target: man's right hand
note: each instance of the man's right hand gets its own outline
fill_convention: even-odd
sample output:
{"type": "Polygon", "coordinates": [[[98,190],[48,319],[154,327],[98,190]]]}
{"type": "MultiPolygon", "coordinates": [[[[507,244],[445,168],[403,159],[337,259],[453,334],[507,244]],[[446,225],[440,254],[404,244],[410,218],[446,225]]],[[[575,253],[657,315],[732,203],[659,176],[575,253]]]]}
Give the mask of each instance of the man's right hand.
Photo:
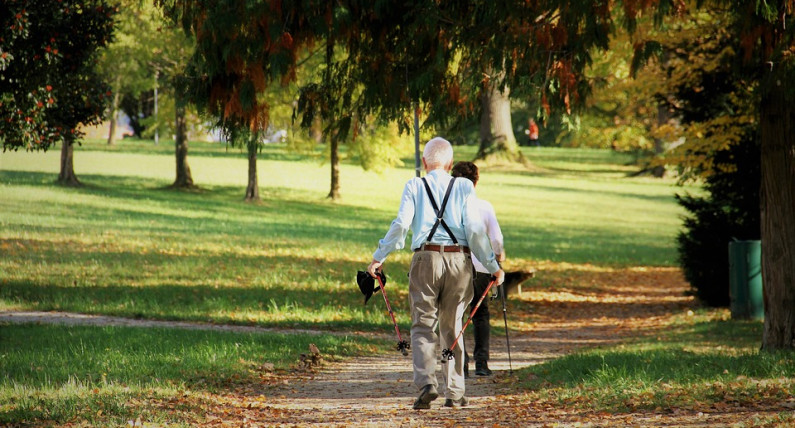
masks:
{"type": "Polygon", "coordinates": [[[378,277],[377,276],[377,272],[381,270],[382,263],[378,261],[374,260],[372,260],[370,264],[369,264],[367,268],[367,272],[374,278],[378,277]]]}

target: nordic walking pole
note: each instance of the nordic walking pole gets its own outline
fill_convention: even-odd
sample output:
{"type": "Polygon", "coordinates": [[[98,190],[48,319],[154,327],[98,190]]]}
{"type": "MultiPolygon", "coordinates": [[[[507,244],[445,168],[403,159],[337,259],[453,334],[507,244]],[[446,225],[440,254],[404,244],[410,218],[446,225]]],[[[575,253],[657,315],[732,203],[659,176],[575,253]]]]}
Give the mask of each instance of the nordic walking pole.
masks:
{"type": "Polygon", "coordinates": [[[503,313],[504,322],[505,326],[506,340],[508,356],[509,364],[509,376],[512,375],[512,365],[510,349],[509,335],[507,321],[506,296],[506,291],[504,286],[499,291],[501,296],[503,313]]]}
{"type": "Polygon", "coordinates": [[[406,341],[402,339],[399,329],[397,324],[390,304],[387,297],[385,288],[384,284],[379,276],[375,276],[380,285],[382,294],[384,298],[386,306],[393,323],[398,339],[397,350],[401,351],[404,356],[408,356],[408,349],[410,348],[410,344],[406,341]]]}
{"type": "Polygon", "coordinates": [[[442,351],[442,357],[441,362],[445,364],[447,360],[452,360],[454,357],[453,352],[452,352],[463,333],[472,320],[473,316],[479,308],[482,302],[492,287],[496,282],[497,278],[493,275],[488,285],[484,292],[477,302],[475,306],[472,310],[466,322],[457,336],[454,341],[451,347],[442,351]]]}

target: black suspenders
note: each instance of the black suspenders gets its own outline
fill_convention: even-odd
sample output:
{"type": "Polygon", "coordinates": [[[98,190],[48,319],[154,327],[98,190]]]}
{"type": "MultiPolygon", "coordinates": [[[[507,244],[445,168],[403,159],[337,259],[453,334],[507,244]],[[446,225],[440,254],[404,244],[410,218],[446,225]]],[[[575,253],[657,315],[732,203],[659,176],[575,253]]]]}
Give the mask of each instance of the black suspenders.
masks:
{"type": "Polygon", "coordinates": [[[443,219],[443,215],[456,177],[452,178],[449,183],[440,208],[437,205],[430,188],[425,177],[421,178],[423,182],[432,206],[436,214],[436,220],[427,238],[426,242],[430,243],[439,225],[441,225],[447,233],[455,245],[458,245],[458,241],[443,219]]]}

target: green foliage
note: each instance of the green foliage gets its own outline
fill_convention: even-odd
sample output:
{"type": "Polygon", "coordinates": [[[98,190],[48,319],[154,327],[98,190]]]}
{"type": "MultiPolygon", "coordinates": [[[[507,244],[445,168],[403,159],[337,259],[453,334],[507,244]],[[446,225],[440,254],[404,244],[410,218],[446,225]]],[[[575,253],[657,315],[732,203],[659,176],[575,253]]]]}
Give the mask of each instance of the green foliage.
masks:
{"type": "Polygon", "coordinates": [[[729,270],[728,243],[735,239],[759,239],[760,229],[759,211],[760,171],[760,146],[756,136],[756,121],[753,91],[754,85],[739,79],[736,70],[740,48],[738,40],[728,24],[730,18],[726,14],[695,11],[672,22],[668,31],[656,35],[658,40],[650,43],[661,53],[657,59],[657,69],[662,72],[657,98],[679,121],[656,127],[653,136],[681,142],[667,154],[664,162],[680,166],[683,180],[695,177],[706,177],[706,197],[678,196],[678,201],[690,214],[684,221],[684,231],[678,235],[679,259],[686,277],[701,300],[710,306],[727,306],[729,302],[729,270]]]}
{"type": "Polygon", "coordinates": [[[580,73],[591,61],[591,47],[605,49],[612,24],[609,7],[605,4],[581,1],[575,3],[552,0],[529,4],[523,1],[450,3],[423,0],[405,3],[395,2],[288,2],[264,1],[255,3],[174,1],[161,0],[166,10],[190,32],[197,35],[198,49],[192,65],[197,78],[192,92],[200,106],[219,118],[219,125],[265,129],[268,123],[268,100],[258,99],[255,104],[245,88],[253,87],[259,95],[275,82],[296,80],[297,53],[321,41],[325,44],[328,58],[338,51],[345,52],[345,59],[328,61],[322,85],[312,92],[317,103],[307,103],[306,107],[324,107],[334,119],[326,124],[332,137],[347,135],[347,123],[354,127],[370,117],[396,121],[403,132],[410,128],[411,103],[416,102],[428,124],[446,124],[458,116],[471,116],[477,111],[478,95],[485,80],[494,80],[499,87],[507,85],[516,93],[539,95],[543,109],[547,114],[554,109],[569,111],[586,98],[590,89],[580,73]],[[483,77],[486,70],[502,70],[506,72],[483,77]],[[329,110],[330,104],[321,100],[336,102],[337,108],[329,110]]]}
{"type": "MultiPolygon", "coordinates": [[[[557,143],[563,146],[605,148],[634,153],[637,159],[650,157],[656,148],[651,134],[658,125],[658,112],[656,98],[661,90],[660,83],[661,78],[659,68],[654,64],[650,64],[639,73],[632,75],[631,59],[634,41],[626,33],[619,33],[612,38],[609,50],[594,55],[594,61],[586,72],[586,76],[592,84],[593,90],[591,97],[586,101],[586,105],[577,117],[555,116],[563,123],[556,125],[562,129],[557,135],[557,143]]],[[[644,30],[648,30],[649,24],[644,22],[640,25],[644,30]]]]}
{"type": "Polygon", "coordinates": [[[79,137],[78,124],[89,125],[99,123],[109,92],[94,70],[94,58],[97,50],[108,43],[111,35],[113,11],[104,0],[81,1],[11,0],[0,4],[0,80],[2,87],[0,94],[0,136],[4,149],[46,150],[61,140],[70,144],[79,137]]]}
{"type": "Polygon", "coordinates": [[[349,154],[358,159],[361,166],[367,171],[381,172],[389,168],[402,165],[401,154],[410,152],[413,148],[413,141],[406,135],[400,136],[396,125],[374,124],[361,124],[362,131],[349,143],[349,154]]]}
{"type": "Polygon", "coordinates": [[[120,107],[130,117],[136,136],[142,137],[141,130],[149,127],[147,137],[154,131],[154,126],[165,125],[159,132],[170,135],[174,125],[174,105],[158,106],[164,111],[165,120],[161,117],[153,119],[153,107],[142,107],[143,103],[152,104],[153,90],[157,88],[160,96],[166,95],[165,99],[166,103],[171,102],[179,94],[175,93],[175,79],[183,73],[194,47],[193,41],[178,28],[174,27],[153,4],[134,0],[114,0],[119,10],[114,31],[114,41],[100,52],[99,68],[103,78],[111,85],[113,94],[119,97],[120,102],[109,109],[108,115],[115,115],[120,107]],[[140,124],[138,119],[144,119],[145,123],[140,124]]]}
{"type": "Polygon", "coordinates": [[[729,259],[728,244],[734,240],[759,240],[761,231],[759,206],[760,180],[760,146],[754,139],[748,138],[740,144],[731,146],[728,150],[719,151],[714,157],[715,162],[724,166],[706,179],[705,189],[708,193],[705,197],[677,196],[678,203],[689,212],[684,221],[684,229],[677,237],[680,264],[687,279],[702,302],[711,306],[728,306],[730,302],[729,295],[729,259]]]}
{"type": "Polygon", "coordinates": [[[115,16],[114,35],[114,40],[101,50],[98,61],[98,71],[111,86],[113,93],[121,93],[134,97],[146,90],[152,90],[154,83],[154,74],[151,68],[153,57],[154,44],[157,39],[159,22],[155,21],[154,6],[135,0],[116,0],[112,3],[119,10],[115,16]]]}
{"type": "MultiPolygon", "coordinates": [[[[175,111],[176,105],[173,97],[168,91],[160,94],[158,100],[159,110],[157,116],[151,115],[143,117],[139,120],[139,124],[142,128],[140,132],[140,136],[148,139],[152,139],[156,130],[161,137],[166,136],[170,137],[176,133],[175,124],[175,111]]],[[[189,135],[203,134],[207,132],[206,121],[198,115],[192,106],[186,106],[185,122],[189,135]]]]}
{"type": "Polygon", "coordinates": [[[683,179],[708,176],[721,167],[714,159],[715,153],[728,149],[731,145],[746,144],[758,121],[755,104],[754,83],[743,79],[737,72],[737,65],[741,62],[739,41],[732,32],[727,14],[694,11],[670,25],[670,30],[657,36],[664,51],[664,57],[660,58],[658,67],[662,73],[659,77],[660,87],[657,98],[680,122],[656,127],[653,131],[654,136],[671,141],[680,141],[666,155],[664,161],[669,164],[679,166],[683,173],[683,179]]]}

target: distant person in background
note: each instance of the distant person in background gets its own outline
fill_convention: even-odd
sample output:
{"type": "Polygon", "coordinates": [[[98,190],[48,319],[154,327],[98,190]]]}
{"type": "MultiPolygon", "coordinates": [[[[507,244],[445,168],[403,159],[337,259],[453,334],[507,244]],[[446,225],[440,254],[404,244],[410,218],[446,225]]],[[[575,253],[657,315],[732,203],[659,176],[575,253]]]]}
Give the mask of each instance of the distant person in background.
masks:
{"type": "Polygon", "coordinates": [[[539,141],[539,128],[533,118],[530,118],[529,121],[528,129],[526,132],[528,136],[530,146],[531,145],[540,146],[539,141]]]}
{"type": "MultiPolygon", "coordinates": [[[[474,327],[474,345],[473,358],[475,362],[475,374],[479,376],[490,376],[493,372],[488,368],[490,331],[490,315],[487,301],[478,308],[472,318],[472,323],[474,327]]],[[[486,232],[497,261],[502,262],[505,256],[504,251],[503,236],[492,204],[485,200],[477,198],[476,203],[486,227],[486,232]]],[[[474,295],[473,300],[470,304],[470,312],[487,288],[492,276],[473,253],[472,260],[475,271],[474,282],[474,295]]],[[[461,177],[469,179],[476,186],[479,179],[478,167],[473,162],[457,162],[450,173],[454,177],[461,177]]],[[[465,377],[469,377],[468,353],[465,359],[464,373],[465,377]]]]}

